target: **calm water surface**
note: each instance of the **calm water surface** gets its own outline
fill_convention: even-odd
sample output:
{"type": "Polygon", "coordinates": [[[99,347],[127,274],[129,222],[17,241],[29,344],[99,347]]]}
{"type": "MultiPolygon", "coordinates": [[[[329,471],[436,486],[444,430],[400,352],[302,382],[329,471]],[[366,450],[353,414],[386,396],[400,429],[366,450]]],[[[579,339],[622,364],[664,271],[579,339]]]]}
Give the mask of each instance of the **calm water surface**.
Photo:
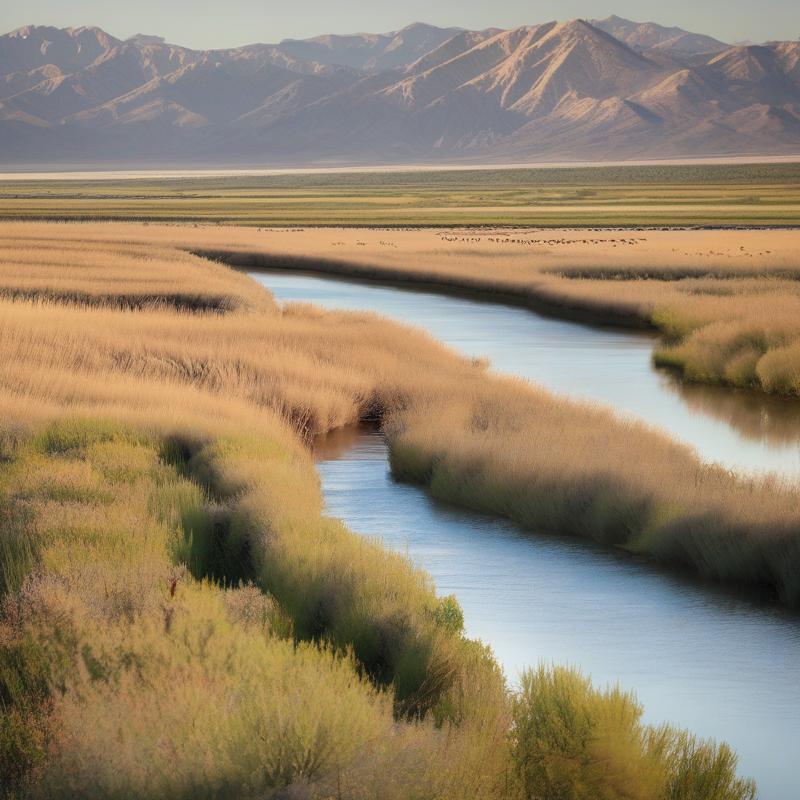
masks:
{"type": "MultiPolygon", "coordinates": [[[[566,538],[520,533],[512,524],[435,503],[419,488],[396,483],[390,477],[385,444],[376,431],[356,430],[336,433],[320,445],[319,466],[328,512],[343,519],[358,533],[380,536],[387,546],[402,551],[429,571],[441,594],[455,593],[464,609],[468,634],[490,643],[512,682],[523,667],[542,660],[579,665],[599,683],[615,682],[638,693],[650,722],[668,721],[732,743],[741,756],[741,772],[757,778],[763,800],[798,800],[800,788],[800,617],[784,610],[739,599],[719,588],[661,571],[640,561],[566,538]]],[[[692,444],[703,457],[742,470],[773,470],[789,476],[800,473],[800,423],[791,404],[766,400],[746,393],[683,388],[650,367],[652,337],[543,318],[528,311],[427,294],[286,273],[254,275],[281,300],[311,302],[330,307],[371,310],[421,326],[464,353],[489,356],[495,369],[525,376],[554,390],[606,403],[622,414],[634,414],[692,444]]]]}

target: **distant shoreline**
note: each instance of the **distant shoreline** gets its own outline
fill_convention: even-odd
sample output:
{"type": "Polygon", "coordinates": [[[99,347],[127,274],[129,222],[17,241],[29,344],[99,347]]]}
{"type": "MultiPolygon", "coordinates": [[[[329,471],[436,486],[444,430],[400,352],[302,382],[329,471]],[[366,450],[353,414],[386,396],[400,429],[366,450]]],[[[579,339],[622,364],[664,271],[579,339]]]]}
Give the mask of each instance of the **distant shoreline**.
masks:
{"type": "Polygon", "coordinates": [[[682,157],[659,159],[640,159],[621,161],[545,161],[525,163],[480,163],[356,165],[293,167],[243,167],[239,166],[207,168],[139,167],[82,167],[78,165],[43,165],[39,167],[27,164],[17,166],[0,164],[0,181],[53,180],[121,180],[219,177],[371,173],[450,172],[540,169],[563,169],[617,167],[716,165],[783,164],[800,162],[800,153],[792,155],[758,155],[682,157]]]}

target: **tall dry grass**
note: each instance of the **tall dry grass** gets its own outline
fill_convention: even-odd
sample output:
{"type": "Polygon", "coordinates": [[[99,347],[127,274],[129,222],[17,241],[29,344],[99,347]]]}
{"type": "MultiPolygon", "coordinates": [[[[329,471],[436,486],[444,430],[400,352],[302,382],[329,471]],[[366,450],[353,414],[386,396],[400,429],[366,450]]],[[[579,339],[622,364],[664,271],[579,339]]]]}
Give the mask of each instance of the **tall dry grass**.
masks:
{"type": "MultiPolygon", "coordinates": [[[[437,597],[428,577],[407,561],[322,516],[320,490],[303,438],[372,415],[385,419],[399,471],[437,485],[477,487],[486,506],[536,526],[545,523],[671,557],[706,537],[731,564],[721,577],[772,583],[791,600],[782,565],[762,564],[793,520],[793,496],[777,487],[742,482],[700,466],[687,451],[644,429],[491,376],[422,335],[369,315],[327,313],[301,306],[279,311],[264,291],[235,272],[180,253],[173,273],[163,244],[151,253],[127,231],[64,225],[55,229],[65,246],[54,259],[51,242],[43,242],[38,258],[55,266],[31,295],[29,267],[37,258],[36,242],[10,229],[0,306],[0,494],[3,611],[0,632],[0,760],[20,796],[270,796],[288,788],[311,797],[523,798],[540,791],[520,764],[545,757],[531,742],[520,740],[511,719],[530,700],[512,699],[488,650],[462,637],[460,611],[451,599],[437,597]],[[717,528],[695,534],[689,522],[702,514],[718,519],[717,528]],[[104,263],[120,282],[121,301],[97,264],[104,263]],[[205,303],[206,278],[213,296],[236,300],[205,303]],[[632,542],[617,539],[622,518],[632,542]],[[168,298],[200,296],[189,305],[168,298]],[[541,503],[547,480],[552,504],[541,503]],[[530,442],[542,453],[529,460],[530,442]]],[[[634,741],[629,781],[653,788],[654,797],[670,797],[672,749],[645,758],[649,738],[634,741]]],[[[706,776],[718,753],[711,744],[686,757],[692,769],[706,776]]],[[[739,798],[733,761],[725,762],[731,791],[692,797],[739,798]]],[[[591,748],[579,758],[590,768],[604,753],[591,748]]],[[[605,797],[627,796],[609,778],[605,797]]],[[[561,764],[564,751],[545,756],[561,764]]]]}
{"type": "MultiPolygon", "coordinates": [[[[665,337],[664,345],[656,352],[657,363],[677,369],[689,381],[748,387],[783,395],[800,395],[800,244],[795,230],[543,230],[496,228],[464,229],[257,229],[237,227],[112,224],[65,225],[5,224],[0,263],[24,264],[24,248],[52,247],[53,229],[59,230],[59,245],[81,252],[84,240],[92,243],[92,252],[102,252],[111,242],[124,240],[139,254],[157,243],[160,248],[176,247],[248,267],[304,268],[326,273],[415,284],[452,291],[469,291],[522,303],[547,312],[608,323],[656,327],[665,337]]],[[[0,288],[0,294],[33,297],[47,283],[52,297],[64,289],[57,280],[58,263],[49,270],[45,263],[29,264],[29,277],[0,288]]],[[[207,297],[201,301],[194,289],[181,296],[172,293],[168,302],[185,307],[236,305],[242,294],[232,286],[214,291],[212,275],[206,273],[207,297]]],[[[107,288],[95,270],[99,260],[86,254],[86,275],[94,280],[87,299],[108,298],[107,288]]],[[[152,303],[153,290],[143,283],[131,296],[116,290],[120,304],[152,303]]],[[[149,277],[160,272],[154,263],[145,274],[149,277]]]]}

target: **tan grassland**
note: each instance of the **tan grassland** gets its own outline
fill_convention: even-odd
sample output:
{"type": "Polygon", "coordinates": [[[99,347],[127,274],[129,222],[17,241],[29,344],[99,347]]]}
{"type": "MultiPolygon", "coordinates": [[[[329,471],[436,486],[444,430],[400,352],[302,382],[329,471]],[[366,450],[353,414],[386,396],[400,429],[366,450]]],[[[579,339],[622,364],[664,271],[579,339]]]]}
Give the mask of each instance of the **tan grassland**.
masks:
{"type": "MultiPolygon", "coordinates": [[[[364,418],[383,420],[397,475],[426,483],[441,497],[510,517],[526,527],[572,533],[683,565],[713,578],[768,587],[786,603],[800,603],[800,514],[797,491],[767,480],[744,480],[698,462],[689,450],[642,426],[593,408],[561,401],[518,381],[496,377],[425,336],[372,315],[325,312],[306,306],[279,307],[249,278],[186,251],[236,252],[289,267],[339,247],[344,256],[324,268],[402,270],[399,232],[352,232],[349,245],[340,231],[291,232],[98,224],[7,224],[0,227],[0,546],[0,767],[15,779],[12,797],[271,796],[291,786],[311,797],[380,798],[752,798],[753,785],[735,778],[735,758],[726,747],[697,742],[683,732],[645,727],[636,700],[619,691],[599,692],[572,671],[542,669],[525,675],[521,694],[510,694],[489,652],[463,638],[461,612],[452,598],[437,598],[427,575],[322,515],[319,485],[303,439],[364,418]],[[381,268],[357,253],[388,251],[381,268]]],[[[521,255],[488,256],[492,242],[447,240],[462,233],[409,232],[419,260],[453,282],[478,264],[529,277],[521,255]]],[[[565,287],[567,307],[606,313],[611,301],[591,281],[536,270],[542,285],[565,287]]],[[[546,252],[557,245],[508,243],[514,253],[546,252]]],[[[636,319],[632,287],[617,300],[636,319]]],[[[777,283],[788,283],[778,258],[771,265],[777,283]]],[[[791,244],[775,250],[789,262],[791,244]]]]}
{"type": "MultiPolygon", "coordinates": [[[[426,229],[322,228],[263,229],[209,226],[194,227],[112,224],[58,228],[66,242],[79,249],[81,236],[99,242],[117,235],[146,247],[156,243],[187,249],[241,266],[303,268],[325,273],[408,283],[449,290],[465,290],[525,304],[559,315],[575,316],[606,323],[655,327],[665,338],[656,355],[658,363],[676,368],[689,381],[747,387],[778,394],[800,395],[800,232],[793,230],[641,230],[426,229]]],[[[47,238],[52,227],[32,225],[14,228],[47,238]]],[[[24,291],[35,291],[37,277],[34,273],[24,291]]]]}

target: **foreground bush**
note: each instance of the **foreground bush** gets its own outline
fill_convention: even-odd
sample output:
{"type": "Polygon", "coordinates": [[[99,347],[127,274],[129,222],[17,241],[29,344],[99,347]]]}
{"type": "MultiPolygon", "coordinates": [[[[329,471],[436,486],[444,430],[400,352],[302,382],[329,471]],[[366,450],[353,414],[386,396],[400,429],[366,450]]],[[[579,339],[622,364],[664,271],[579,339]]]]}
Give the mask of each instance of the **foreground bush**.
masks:
{"type": "Polygon", "coordinates": [[[587,681],[567,671],[541,669],[525,676],[519,697],[510,693],[488,649],[461,637],[461,612],[451,599],[436,600],[427,577],[373,543],[359,549],[355,535],[321,519],[311,463],[293,458],[291,440],[281,441],[280,425],[270,437],[247,440],[209,436],[200,444],[185,433],[160,434],[110,422],[72,419],[17,437],[0,470],[0,497],[5,508],[25,510],[11,534],[28,536],[31,547],[3,561],[4,592],[0,617],[0,760],[9,798],[301,797],[364,800],[607,797],[705,798],[696,787],[718,786],[715,800],[741,800],[734,759],[728,749],[711,750],[686,736],[639,726],[640,708],[628,694],[595,692],[587,681]],[[241,571],[243,563],[257,580],[280,589],[280,599],[249,585],[232,586],[224,568],[241,571]],[[309,601],[320,586],[329,605],[318,628],[306,630],[309,601]],[[676,764],[667,796],[663,761],[676,764]]]}
{"type": "MultiPolygon", "coordinates": [[[[357,550],[358,537],[338,526],[336,540],[343,552],[331,550],[323,561],[329,595],[350,627],[335,618],[313,633],[303,630],[300,596],[282,608],[273,597],[250,586],[236,588],[224,567],[242,568],[242,554],[258,579],[257,535],[303,536],[292,545],[298,554],[314,549],[314,528],[291,527],[292,520],[327,530],[319,516],[318,486],[308,459],[294,460],[292,440],[281,441],[279,424],[272,438],[246,442],[209,438],[196,455],[176,447],[186,435],[159,436],[109,422],[71,419],[20,437],[0,470],[0,497],[5,508],[26,510],[13,535],[29,537],[31,549],[9,551],[2,570],[4,592],[0,622],[0,760],[4,776],[26,797],[262,797],[292,786],[323,797],[336,788],[342,797],[479,796],[493,792],[505,748],[506,694],[502,676],[488,653],[462,639],[457,608],[442,618],[428,578],[371,543],[348,581],[343,565],[357,550]],[[390,599],[394,625],[387,640],[393,671],[376,675],[369,657],[356,662],[355,643],[380,636],[390,599]],[[395,698],[395,685],[416,699],[413,709],[395,698]],[[416,605],[403,595],[411,585],[426,602],[416,605]],[[468,730],[467,720],[480,718],[482,728],[468,730]],[[337,601],[337,575],[341,579],[342,597],[337,601]],[[439,714],[421,721],[435,705],[439,714]],[[401,721],[412,712],[416,723],[401,721]]],[[[314,584],[300,562],[287,561],[281,569],[298,571],[280,586],[300,593],[314,584]]]]}
{"type": "Polygon", "coordinates": [[[555,800],[709,800],[753,800],[756,795],[754,783],[736,777],[736,759],[727,747],[698,741],[684,733],[668,727],[654,729],[641,723],[642,709],[633,696],[616,688],[602,691],[593,688],[588,679],[575,670],[564,668],[548,669],[541,666],[536,670],[523,673],[521,690],[513,705],[514,739],[512,758],[525,798],[555,800]]]}
{"type": "MultiPolygon", "coordinates": [[[[31,776],[31,795],[43,797],[207,797],[255,795],[296,784],[335,785],[337,779],[349,784],[354,768],[366,762],[375,774],[391,768],[394,733],[391,698],[377,692],[355,673],[352,663],[307,643],[299,646],[235,624],[228,619],[218,591],[183,588],[167,635],[161,619],[143,619],[123,628],[82,630],[84,650],[75,670],[55,698],[50,713],[57,722],[51,749],[31,776]]],[[[421,749],[429,730],[407,731],[408,742],[397,742],[398,751],[407,746],[421,749]]],[[[426,758],[420,757],[417,772],[409,777],[409,784],[425,783],[426,758]]]]}

